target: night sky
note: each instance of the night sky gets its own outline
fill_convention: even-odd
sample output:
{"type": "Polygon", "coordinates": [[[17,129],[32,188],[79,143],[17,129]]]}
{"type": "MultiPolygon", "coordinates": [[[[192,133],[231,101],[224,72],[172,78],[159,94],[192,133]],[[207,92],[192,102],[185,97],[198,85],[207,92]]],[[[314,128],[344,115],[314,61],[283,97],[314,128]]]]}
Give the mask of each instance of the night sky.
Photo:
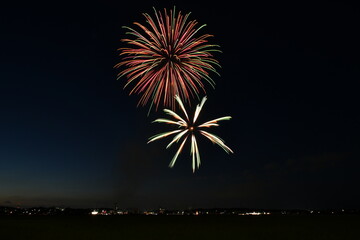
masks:
{"type": "Polygon", "coordinates": [[[17,4],[12,6],[1,6],[0,13],[1,34],[0,101],[0,206],[22,206],[113,207],[116,202],[119,208],[194,208],[198,207],[301,208],[360,208],[360,194],[358,188],[360,180],[360,118],[359,107],[360,51],[359,42],[360,6],[344,1],[326,1],[307,3],[300,1],[276,2],[268,1],[235,5],[232,1],[218,1],[213,4],[207,1],[96,1],[80,3],[17,4]],[[148,137],[168,128],[150,122],[165,115],[162,111],[147,113],[148,107],[137,107],[138,96],[129,94],[130,88],[123,90],[125,79],[115,80],[119,70],[112,67],[120,61],[118,48],[126,46],[119,39],[126,37],[121,25],[132,26],[133,21],[144,22],[143,12],[153,14],[152,6],[159,10],[175,6],[184,13],[191,12],[190,18],[207,25],[200,33],[214,34],[211,43],[220,44],[222,52],[215,55],[222,67],[219,71],[221,76],[211,75],[217,84],[215,91],[207,84],[207,100],[200,121],[230,115],[234,118],[223,122],[210,132],[220,135],[236,153],[229,155],[203,137],[199,142],[202,164],[197,172],[192,173],[189,148],[185,149],[172,170],[168,165],[177,148],[165,149],[169,139],[146,144],[148,137]]]}

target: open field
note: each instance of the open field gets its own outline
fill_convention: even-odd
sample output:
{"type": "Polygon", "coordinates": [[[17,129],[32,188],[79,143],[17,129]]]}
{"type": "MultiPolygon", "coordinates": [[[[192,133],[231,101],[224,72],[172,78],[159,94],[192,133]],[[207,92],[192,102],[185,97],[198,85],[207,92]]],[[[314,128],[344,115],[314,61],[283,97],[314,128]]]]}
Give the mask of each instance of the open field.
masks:
{"type": "Polygon", "coordinates": [[[215,239],[219,240],[226,239],[258,240],[262,239],[287,240],[291,239],[306,240],[359,239],[360,233],[360,216],[356,215],[325,216],[277,216],[81,216],[33,216],[20,216],[0,217],[0,240],[29,240],[33,239],[40,240],[101,240],[155,239],[164,239],[168,240],[175,239],[207,239],[215,239]]]}

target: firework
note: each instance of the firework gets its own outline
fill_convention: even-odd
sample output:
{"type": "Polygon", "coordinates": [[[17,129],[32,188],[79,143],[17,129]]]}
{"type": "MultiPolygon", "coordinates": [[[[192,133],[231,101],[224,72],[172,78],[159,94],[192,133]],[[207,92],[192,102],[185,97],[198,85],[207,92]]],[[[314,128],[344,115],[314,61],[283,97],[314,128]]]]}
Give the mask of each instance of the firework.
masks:
{"type": "Polygon", "coordinates": [[[124,48],[120,48],[122,58],[121,62],[115,65],[116,68],[123,66],[126,68],[118,74],[118,79],[126,75],[127,81],[124,88],[130,85],[134,85],[129,94],[138,94],[142,95],[138,104],[143,106],[150,102],[150,109],[154,104],[157,110],[160,104],[174,110],[175,104],[174,96],[177,95],[185,102],[190,102],[192,98],[199,96],[200,91],[205,92],[204,80],[214,88],[215,84],[208,72],[213,72],[217,73],[215,66],[220,67],[218,61],[213,58],[212,52],[221,50],[217,50],[218,45],[209,45],[207,39],[213,35],[205,34],[197,37],[198,31],[207,25],[205,24],[197,28],[197,20],[188,21],[190,13],[182,15],[180,11],[177,15],[174,8],[169,14],[165,8],[164,13],[158,12],[154,8],[155,16],[154,20],[149,14],[143,13],[149,26],[145,26],[137,22],[133,22],[141,31],[136,30],[132,28],[124,26],[128,31],[127,34],[131,35],[134,39],[121,39],[131,46],[124,48]]]}
{"type": "Polygon", "coordinates": [[[168,109],[164,109],[164,112],[174,118],[174,120],[159,118],[152,122],[161,123],[165,123],[175,125],[180,129],[158,134],[150,137],[148,143],[164,138],[168,136],[175,135],[171,142],[165,147],[168,148],[173,144],[178,142],[183,139],[177,151],[171,161],[168,167],[173,167],[188,138],[191,143],[191,147],[190,154],[192,158],[192,165],[193,173],[200,165],[200,155],[196,138],[198,134],[202,135],[208,139],[213,143],[221,147],[225,152],[230,153],[234,153],[229,147],[225,145],[224,141],[219,137],[204,130],[204,129],[212,127],[219,126],[218,122],[224,120],[230,120],[231,116],[220,117],[210,121],[200,124],[196,122],[201,111],[207,98],[205,96],[202,100],[201,103],[197,105],[194,115],[192,119],[190,119],[180,97],[177,95],[174,97],[185,116],[186,117],[182,117],[173,111],[168,109]]]}

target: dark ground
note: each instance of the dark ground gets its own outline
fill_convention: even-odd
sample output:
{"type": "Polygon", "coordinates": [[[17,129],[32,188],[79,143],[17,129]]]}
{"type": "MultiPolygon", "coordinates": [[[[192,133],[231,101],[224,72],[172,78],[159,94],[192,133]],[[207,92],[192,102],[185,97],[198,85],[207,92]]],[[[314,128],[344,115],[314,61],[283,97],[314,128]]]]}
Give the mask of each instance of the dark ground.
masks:
{"type": "Polygon", "coordinates": [[[0,240],[29,239],[69,240],[116,239],[168,239],[243,239],[270,239],[283,240],[295,239],[302,240],[343,239],[359,239],[360,233],[360,216],[354,215],[326,216],[277,216],[92,216],[78,217],[74,216],[56,217],[37,216],[5,217],[0,217],[0,240]]]}

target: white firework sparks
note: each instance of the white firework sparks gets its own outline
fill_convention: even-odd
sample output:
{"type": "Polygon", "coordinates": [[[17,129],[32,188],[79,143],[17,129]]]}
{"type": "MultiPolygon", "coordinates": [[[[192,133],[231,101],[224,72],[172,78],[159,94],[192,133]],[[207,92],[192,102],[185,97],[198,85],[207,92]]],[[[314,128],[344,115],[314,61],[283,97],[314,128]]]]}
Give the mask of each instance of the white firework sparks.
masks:
{"type": "Polygon", "coordinates": [[[192,121],[189,117],[185,108],[179,96],[177,94],[175,98],[183,112],[186,118],[183,118],[173,111],[168,109],[164,109],[164,112],[174,118],[174,120],[159,118],[152,122],[161,123],[165,123],[175,125],[177,125],[179,129],[163,133],[158,134],[150,137],[148,143],[176,134],[172,140],[167,146],[168,149],[173,143],[178,142],[183,139],[176,153],[170,162],[169,167],[173,167],[187,140],[190,139],[191,143],[191,147],[190,154],[192,158],[192,165],[193,173],[200,165],[200,155],[196,138],[195,133],[198,133],[209,139],[213,143],[218,145],[227,153],[234,153],[229,147],[225,145],[224,141],[219,137],[204,130],[204,128],[208,128],[212,127],[219,126],[218,122],[224,120],[230,120],[231,116],[220,117],[210,121],[201,124],[197,124],[196,122],[201,111],[207,98],[208,97],[203,98],[200,104],[197,105],[192,121]]]}

